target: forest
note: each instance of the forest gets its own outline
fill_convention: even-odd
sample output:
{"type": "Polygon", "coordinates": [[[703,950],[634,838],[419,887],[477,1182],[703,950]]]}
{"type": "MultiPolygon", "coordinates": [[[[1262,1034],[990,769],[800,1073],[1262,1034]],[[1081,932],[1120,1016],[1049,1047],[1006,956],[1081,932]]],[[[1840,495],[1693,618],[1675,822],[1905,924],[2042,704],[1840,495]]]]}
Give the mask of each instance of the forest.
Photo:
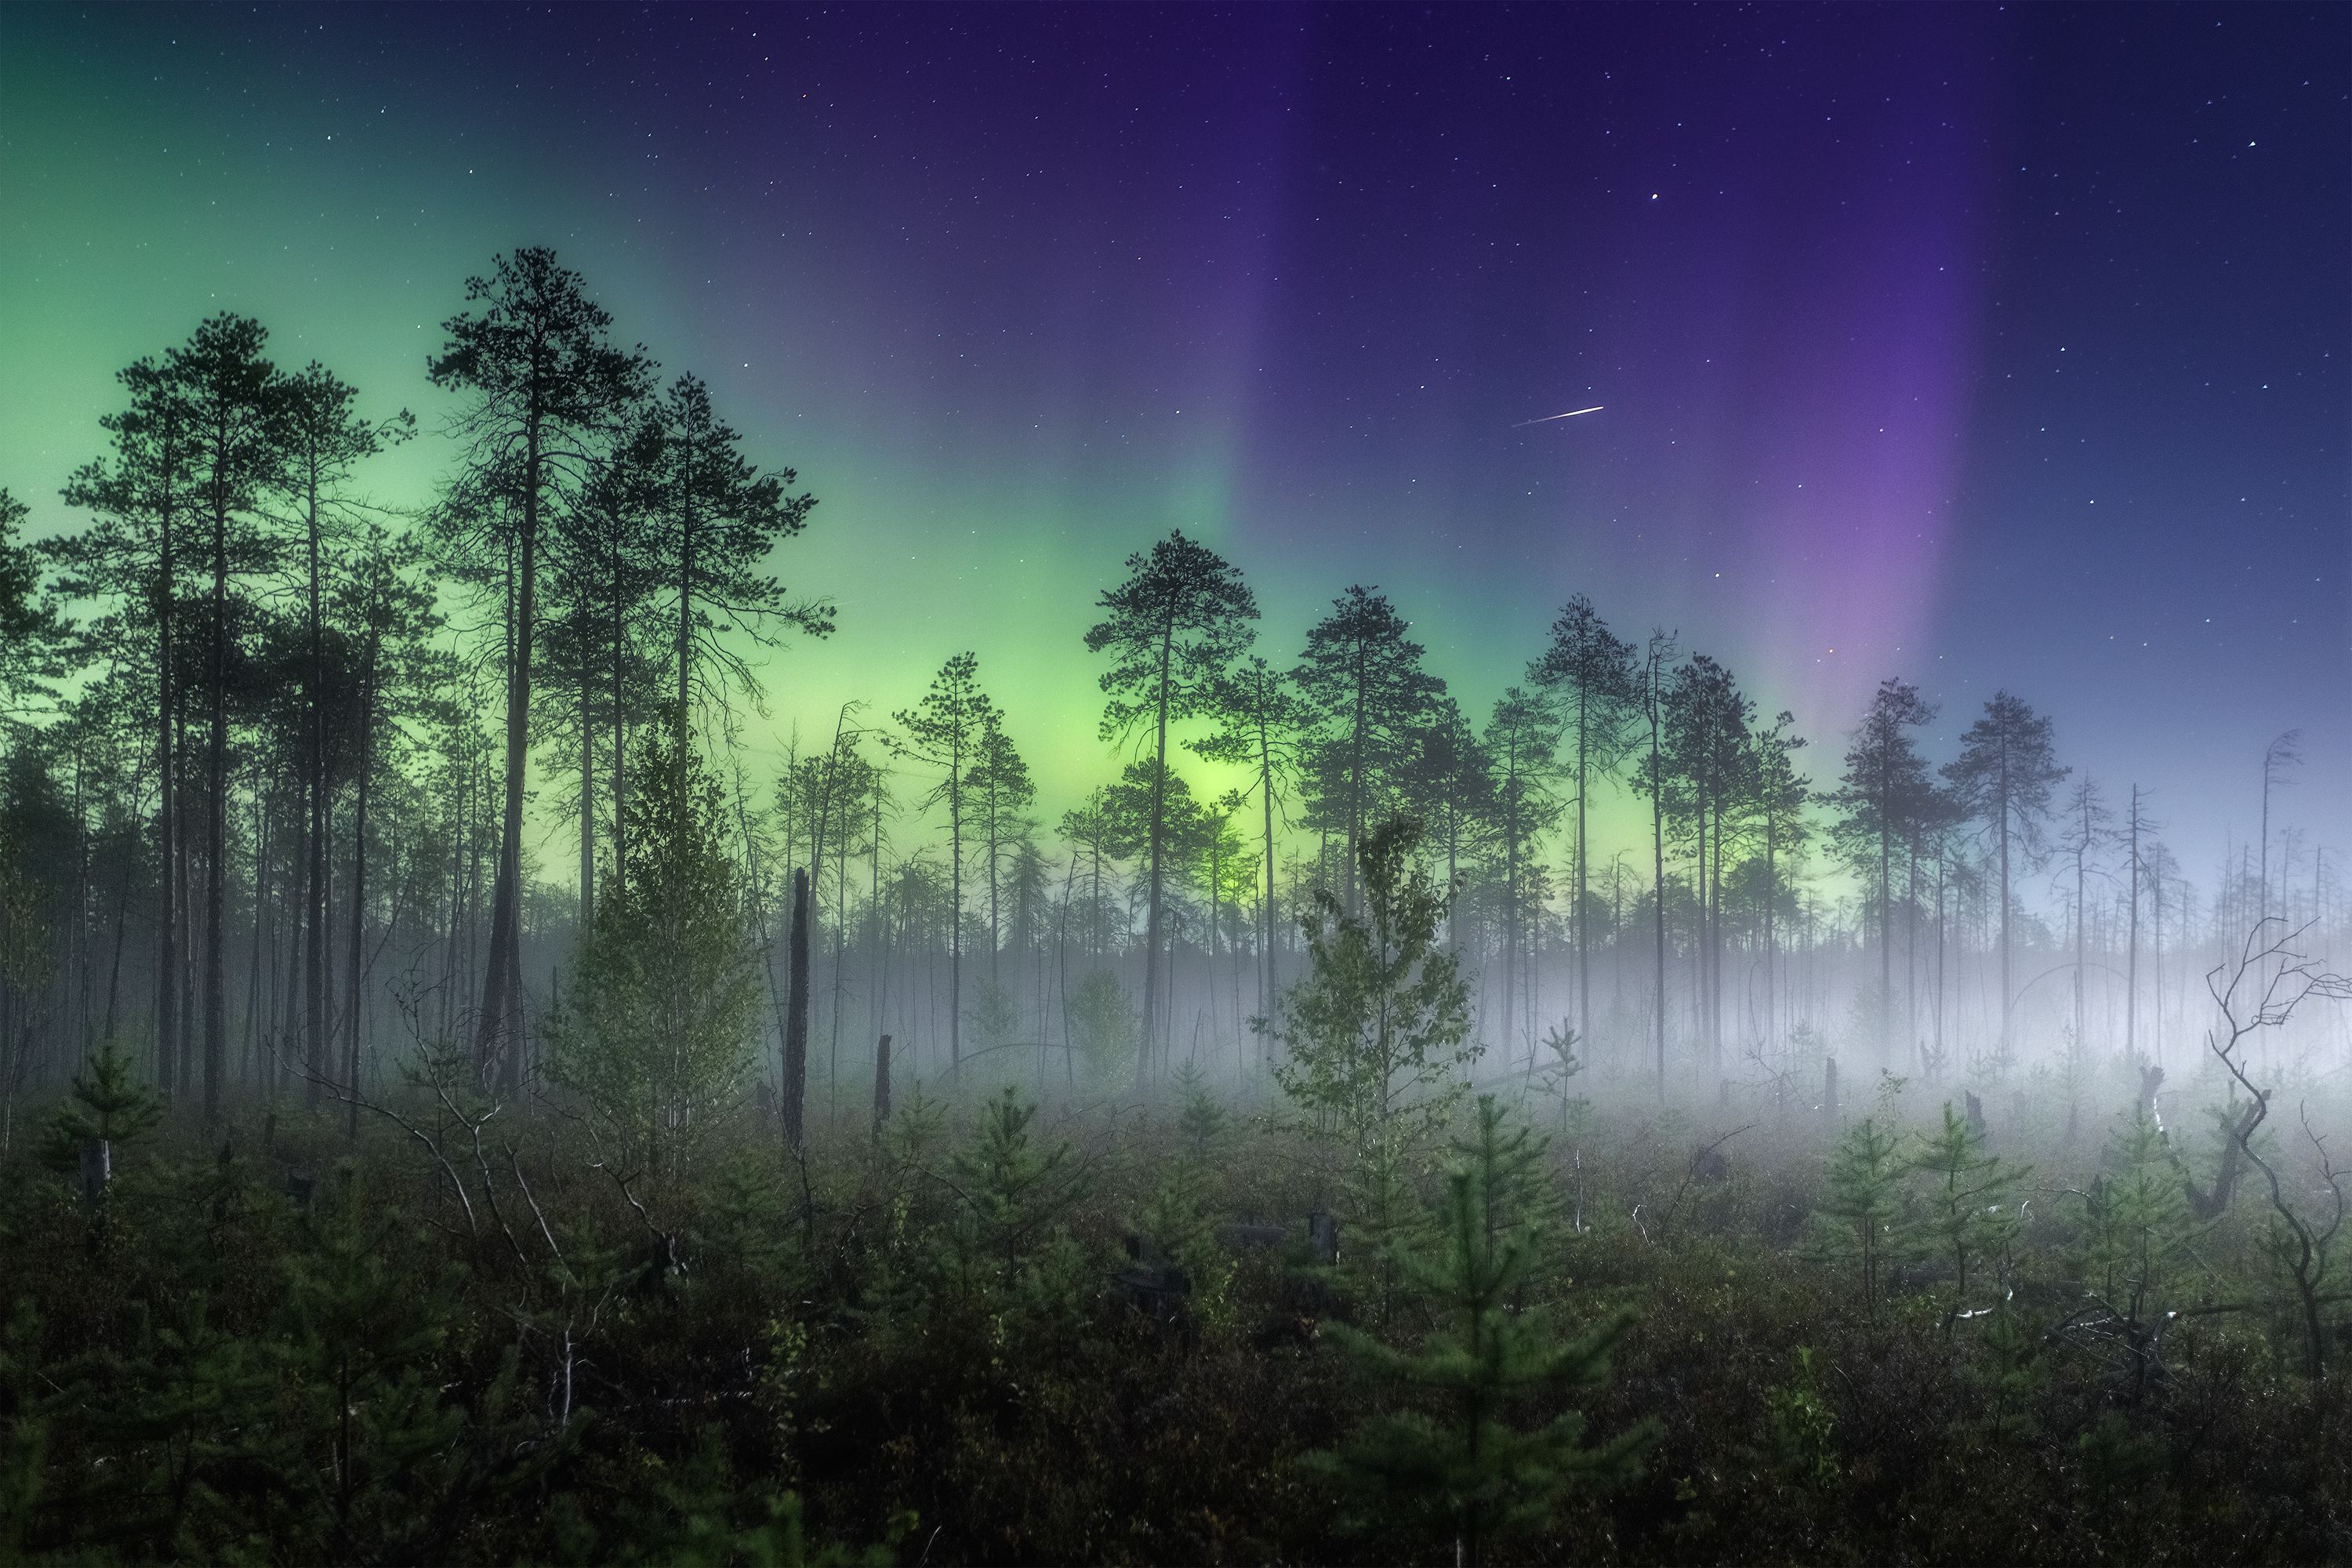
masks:
{"type": "Polygon", "coordinates": [[[73,525],[33,538],[22,499],[0,506],[0,1560],[42,1563],[1882,1562],[2333,1560],[2352,1551],[2343,1135],[2352,1109],[2352,910],[2337,856],[2290,816],[2302,737],[2242,759],[2248,826],[2216,866],[2176,860],[2148,779],[2095,778],[2025,694],[1948,714],[1897,672],[1827,734],[1763,709],[1694,627],[1614,625],[1580,595],[1548,625],[1497,626],[1526,673],[1500,692],[1455,691],[1430,669],[1407,595],[1334,580],[1311,626],[1270,626],[1243,571],[1181,531],[1101,567],[1099,597],[1067,606],[1067,656],[1100,678],[1099,782],[1049,810],[980,649],[941,648],[929,686],[801,712],[792,654],[843,617],[792,555],[825,510],[696,376],[663,368],[551,250],[520,248],[449,287],[426,408],[395,410],[229,313],[131,365],[61,500],[73,525]],[[410,441],[444,453],[429,502],[383,502],[371,466],[410,441]]]}

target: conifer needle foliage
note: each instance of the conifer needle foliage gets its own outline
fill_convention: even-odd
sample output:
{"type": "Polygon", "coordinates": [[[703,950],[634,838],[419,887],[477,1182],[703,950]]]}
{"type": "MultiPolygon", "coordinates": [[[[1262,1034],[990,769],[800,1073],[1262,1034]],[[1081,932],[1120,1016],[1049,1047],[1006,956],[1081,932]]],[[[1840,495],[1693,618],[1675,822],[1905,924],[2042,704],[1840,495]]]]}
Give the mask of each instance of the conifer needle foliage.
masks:
{"type": "Polygon", "coordinates": [[[1431,1234],[1421,1245],[1394,1249],[1408,1288],[1425,1298],[1439,1325],[1416,1349],[1400,1350],[1342,1323],[1326,1329],[1364,1371],[1422,1394],[1429,1405],[1381,1415],[1338,1449],[1317,1455],[1309,1462],[1341,1488],[1350,1522],[1361,1529],[1384,1521],[1453,1537],[1459,1563],[1475,1568],[1486,1540],[1541,1528],[1570,1489],[1628,1479],[1655,1432],[1646,1424],[1598,1443],[1585,1442],[1583,1415],[1570,1410],[1532,1427],[1512,1424],[1512,1406],[1540,1395],[1591,1388],[1609,1378],[1608,1352],[1635,1320],[1630,1310],[1612,1312],[1580,1335],[1562,1340],[1539,1311],[1520,1310],[1516,1300],[1542,1247],[1541,1230],[1525,1208],[1543,1147],[1523,1129],[1507,1132],[1505,1114],[1490,1095],[1478,1101],[1475,1131],[1446,1173],[1430,1215],[1431,1234]]]}
{"type": "Polygon", "coordinates": [[[721,786],[696,753],[680,713],[648,738],[621,847],[626,873],[600,903],[563,1013],[551,1023],[552,1077],[583,1101],[601,1138],[609,1142],[628,1172],[675,1177],[739,1097],[749,1069],[760,995],[721,786]]]}

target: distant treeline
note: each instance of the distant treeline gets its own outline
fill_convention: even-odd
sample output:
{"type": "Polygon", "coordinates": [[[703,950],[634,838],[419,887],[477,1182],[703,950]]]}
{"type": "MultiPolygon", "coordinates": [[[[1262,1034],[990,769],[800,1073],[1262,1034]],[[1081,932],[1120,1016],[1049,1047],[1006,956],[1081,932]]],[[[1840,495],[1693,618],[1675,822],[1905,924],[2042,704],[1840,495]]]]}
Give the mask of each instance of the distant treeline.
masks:
{"type": "Polygon", "coordinates": [[[1572,1032],[1597,1079],[1644,1093],[1776,1072],[1831,1052],[1904,1072],[2061,1048],[2164,1060],[2201,1029],[2204,972],[2265,916],[2305,927],[2313,952],[2343,945],[2343,881],[2325,852],[2272,822],[2272,794],[2299,761],[2293,733],[2263,758],[2262,833],[2201,891],[2173,861],[2139,783],[2105,787],[2063,766],[2049,721],[2004,690],[1930,759],[1934,705],[1889,678],[1823,766],[1785,711],[1766,718],[1727,668],[1664,629],[1622,637],[1582,595],[1528,637],[1527,675],[1476,712],[1427,668],[1405,612],[1371,586],[1349,585],[1288,655],[1261,643],[1255,594],[1235,566],[1178,532],[1129,557],[1082,638],[1103,673],[1107,781],[1052,823],[973,652],[952,653],[925,692],[882,692],[820,720],[827,742],[766,774],[742,744],[770,649],[835,629],[827,597],[787,590],[776,564],[816,507],[790,468],[760,466],[691,374],[667,380],[550,250],[522,249],[467,283],[429,365],[450,460],[432,504],[410,513],[369,500],[370,463],[418,429],[320,366],[276,364],[262,324],[226,314],[119,374],[121,397],[62,495],[79,527],[27,543],[25,506],[0,491],[0,700],[8,754],[0,816],[0,1090],[55,1089],[108,1040],[166,1092],[215,1115],[232,1092],[350,1099],[414,1042],[461,1049],[478,1083],[511,1090],[534,1070],[599,900],[614,889],[647,743],[677,717],[715,770],[776,1039],[788,1028],[785,947],[794,869],[808,878],[810,1073],[828,1102],[867,1095],[874,1038],[894,1034],[904,1072],[939,1075],[983,1052],[1037,1072],[1152,1083],[1182,1060],[1257,1081],[1279,1052],[1266,1020],[1307,962],[1298,915],[1323,888],[1351,910],[1365,836],[1389,817],[1416,818],[1489,1067],[1533,1071],[1549,1037],[1572,1032]],[[1646,832],[1597,853],[1591,804],[1612,795],[1644,807],[1646,832]],[[1188,752],[1236,782],[1213,795],[1179,769],[1188,752]]]}

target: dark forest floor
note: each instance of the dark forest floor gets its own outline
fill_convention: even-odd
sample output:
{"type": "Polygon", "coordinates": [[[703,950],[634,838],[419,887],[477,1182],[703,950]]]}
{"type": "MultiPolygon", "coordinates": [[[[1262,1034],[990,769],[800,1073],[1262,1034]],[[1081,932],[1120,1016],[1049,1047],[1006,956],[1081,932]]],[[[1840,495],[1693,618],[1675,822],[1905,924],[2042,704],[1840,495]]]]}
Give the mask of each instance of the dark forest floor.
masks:
{"type": "MultiPolygon", "coordinates": [[[[1399,1529],[1342,1534],[1333,1489],[1299,1460],[1412,1396],[1360,1372],[1325,1330],[1335,1318],[1410,1344],[1429,1319],[1408,1292],[1381,1310],[1360,1233],[1331,1271],[1277,1249],[1199,1248],[1181,1301],[1122,1288],[1128,1234],[1181,1214],[1295,1226],[1319,1203],[1347,1212],[1336,1156],[1299,1134],[1241,1118],[1205,1136],[1172,1110],[1046,1108],[1029,1127],[1031,1177],[992,1200],[974,1150],[980,1103],[901,1110],[888,1137],[819,1127],[803,1171],[748,1114],[671,1180],[619,1183],[552,1118],[489,1121],[478,1141],[448,1113],[414,1107],[417,1136],[373,1121],[352,1146],[324,1111],[250,1112],[210,1133],[183,1120],[122,1150],[101,1212],[19,1145],[0,1170],[0,1266],[9,1320],[0,1355],[0,1558],[65,1562],[1450,1562],[1450,1541],[1399,1529]]],[[[2186,1226],[2137,1274],[2147,1342],[2085,1300],[2115,1278],[2091,1210],[2121,1177],[2104,1115],[2071,1141],[1991,1140],[2000,1155],[2032,1164],[2021,1222],[1970,1295],[1909,1245],[1876,1290],[1822,1236],[1827,1131],[1810,1117],[1749,1128],[1695,1160],[1725,1128],[1677,1114],[1566,1112],[1541,1101],[1559,1214],[1527,1296],[1565,1331],[1634,1308],[1606,1385],[1516,1409],[1522,1426],[1575,1405],[1601,1436],[1652,1418],[1664,1429],[1635,1481],[1568,1500],[1541,1531],[1488,1546],[1490,1563],[2340,1561],[2352,1552],[2352,1424],[2337,1371],[2315,1384],[2270,1252],[2264,1195],[2244,1185],[2219,1222],[2186,1226]]],[[[2186,1170],[2210,1168],[2210,1137],[2181,1138],[2186,1170]]]]}

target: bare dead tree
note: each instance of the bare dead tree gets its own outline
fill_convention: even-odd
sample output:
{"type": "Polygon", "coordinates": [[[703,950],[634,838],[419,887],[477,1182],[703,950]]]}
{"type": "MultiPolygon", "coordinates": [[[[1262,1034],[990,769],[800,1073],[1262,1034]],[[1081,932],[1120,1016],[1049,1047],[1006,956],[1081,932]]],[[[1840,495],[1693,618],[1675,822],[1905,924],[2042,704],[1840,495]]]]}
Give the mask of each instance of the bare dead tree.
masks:
{"type": "Polygon", "coordinates": [[[2305,1373],[2315,1383],[2324,1373],[2326,1338],[2319,1317],[2331,1252],[2345,1218],[2345,1193],[2324,1142],[2298,1107],[2305,1133],[2314,1148],[2327,1200],[2325,1218],[2305,1214],[2289,1201],[2274,1164],[2256,1152],[2252,1139],[2269,1113],[2271,1091],[2254,1084],[2240,1046],[2259,1030],[2284,1026],[2307,1000],[2352,1000],[2352,979],[2321,968],[2297,946],[2309,924],[2291,930],[2276,916],[2256,920],[2235,961],[2217,965],[2207,976],[2208,990],[2220,1014],[2220,1026],[2208,1032],[2207,1046],[2252,1102],[2247,1110],[2225,1124],[2230,1135],[2209,1214],[2193,1182],[2189,1186],[2190,1202],[2205,1218],[2225,1208],[2241,1161],[2263,1173],[2275,1220],[2273,1247],[2292,1285],[2305,1344],[2305,1373]]]}

